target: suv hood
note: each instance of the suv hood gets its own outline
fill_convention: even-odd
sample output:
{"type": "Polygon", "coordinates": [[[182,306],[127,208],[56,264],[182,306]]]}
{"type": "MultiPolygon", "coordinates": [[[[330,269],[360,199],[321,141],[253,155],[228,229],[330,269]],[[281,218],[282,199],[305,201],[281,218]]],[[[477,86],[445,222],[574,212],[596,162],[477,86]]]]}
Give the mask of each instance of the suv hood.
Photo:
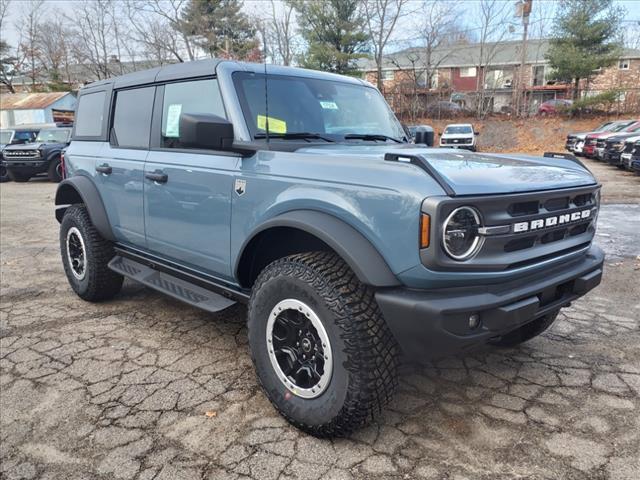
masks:
{"type": "Polygon", "coordinates": [[[476,153],[458,150],[418,147],[412,145],[400,146],[387,145],[383,146],[352,146],[336,145],[323,147],[309,147],[298,150],[298,152],[312,153],[325,156],[332,155],[348,157],[345,161],[372,160],[388,164],[392,177],[394,167],[422,168],[425,174],[431,169],[440,176],[456,195],[477,195],[525,192],[576,187],[596,184],[597,182],[590,172],[579,162],[562,158],[552,158],[513,154],[498,154],[476,153]],[[408,165],[404,162],[384,160],[388,152],[402,157],[410,155],[418,158],[422,165],[408,165]]]}
{"type": "Polygon", "coordinates": [[[66,145],[65,143],[51,142],[52,143],[40,142],[34,142],[32,143],[21,144],[15,145],[10,145],[6,147],[6,149],[15,150],[33,150],[43,148],[49,148],[66,145]]]}

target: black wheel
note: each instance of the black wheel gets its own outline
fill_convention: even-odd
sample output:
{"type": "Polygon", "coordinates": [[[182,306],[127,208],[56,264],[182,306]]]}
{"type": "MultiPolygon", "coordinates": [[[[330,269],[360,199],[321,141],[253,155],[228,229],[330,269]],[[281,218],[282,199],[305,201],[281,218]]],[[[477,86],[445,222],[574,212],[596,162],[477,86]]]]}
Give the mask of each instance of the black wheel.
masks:
{"type": "Polygon", "coordinates": [[[512,347],[525,342],[541,334],[551,326],[555,320],[559,312],[556,311],[535,320],[491,342],[492,345],[504,347],[512,347]]]}
{"type": "Polygon", "coordinates": [[[112,243],[102,238],[93,225],[84,205],[77,204],[71,206],[65,211],[60,230],[60,244],[62,259],[66,275],[72,288],[78,296],[87,301],[98,301],[110,299],[120,291],[124,278],[108,268],[108,263],[115,255],[112,243]]]}
{"type": "Polygon", "coordinates": [[[26,174],[9,170],[8,171],[8,176],[10,180],[21,183],[27,182],[31,179],[31,175],[26,174]]]}
{"type": "Polygon", "coordinates": [[[10,180],[7,169],[4,165],[0,165],[0,183],[6,182],[10,180]]]}
{"type": "Polygon", "coordinates": [[[50,161],[47,174],[50,181],[58,183],[62,180],[62,165],[60,157],[56,157],[50,161]]]}
{"type": "Polygon", "coordinates": [[[330,252],[310,252],[279,259],[266,267],[256,280],[249,303],[248,324],[251,353],[259,380],[268,397],[278,411],[293,425],[317,437],[345,436],[371,420],[391,398],[397,384],[398,347],[382,316],[371,289],[361,283],[342,259],[330,252]]]}

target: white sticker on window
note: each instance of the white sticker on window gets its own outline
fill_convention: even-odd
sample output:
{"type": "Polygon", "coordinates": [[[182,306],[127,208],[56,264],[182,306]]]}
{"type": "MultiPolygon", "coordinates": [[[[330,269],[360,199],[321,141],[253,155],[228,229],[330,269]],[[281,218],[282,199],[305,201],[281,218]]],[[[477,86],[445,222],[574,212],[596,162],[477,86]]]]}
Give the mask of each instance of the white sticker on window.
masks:
{"type": "Polygon", "coordinates": [[[336,110],[338,110],[338,107],[336,103],[332,101],[320,101],[320,104],[323,109],[336,110]]]}
{"type": "Polygon", "coordinates": [[[179,138],[179,126],[182,104],[170,104],[168,108],[167,114],[166,125],[165,137],[175,138],[179,138]]]}

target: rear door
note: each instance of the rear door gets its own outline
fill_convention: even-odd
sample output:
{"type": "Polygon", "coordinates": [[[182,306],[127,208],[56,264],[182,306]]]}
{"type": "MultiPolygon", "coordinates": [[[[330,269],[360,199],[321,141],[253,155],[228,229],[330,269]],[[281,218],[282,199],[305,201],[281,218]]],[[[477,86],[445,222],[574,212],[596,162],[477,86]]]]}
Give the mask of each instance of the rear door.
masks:
{"type": "Polygon", "coordinates": [[[163,257],[223,278],[231,278],[230,257],[231,194],[234,174],[238,169],[240,157],[230,152],[207,151],[185,148],[179,141],[179,120],[182,113],[208,113],[226,117],[216,78],[208,78],[182,82],[171,83],[158,87],[158,98],[156,104],[157,115],[154,120],[153,142],[145,167],[144,193],[146,238],[149,251],[163,257]]]}
{"type": "Polygon", "coordinates": [[[137,247],[145,247],[143,196],[143,184],[144,164],[148,154],[153,107],[156,87],[145,87],[114,91],[112,110],[112,121],[110,127],[109,142],[105,145],[95,163],[96,183],[101,193],[114,234],[119,241],[137,247]]]}

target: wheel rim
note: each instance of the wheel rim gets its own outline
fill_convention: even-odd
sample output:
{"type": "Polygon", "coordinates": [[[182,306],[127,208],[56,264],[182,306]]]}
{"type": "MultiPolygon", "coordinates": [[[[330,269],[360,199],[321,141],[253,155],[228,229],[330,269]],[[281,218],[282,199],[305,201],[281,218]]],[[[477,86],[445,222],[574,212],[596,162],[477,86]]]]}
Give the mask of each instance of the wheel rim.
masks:
{"type": "Polygon", "coordinates": [[[72,273],[76,279],[81,280],[86,276],[86,248],[80,231],[75,227],[71,227],[67,233],[66,240],[66,248],[69,267],[72,273]]]}
{"type": "Polygon", "coordinates": [[[290,392],[302,398],[315,398],[322,394],[328,386],[332,374],[333,362],[330,342],[326,331],[319,318],[313,310],[303,302],[293,299],[286,299],[278,303],[269,314],[266,332],[266,338],[270,361],[278,377],[290,392]]]}
{"type": "Polygon", "coordinates": [[[55,167],[55,171],[57,176],[60,178],[62,177],[62,163],[60,162],[58,162],[55,167]]]}

